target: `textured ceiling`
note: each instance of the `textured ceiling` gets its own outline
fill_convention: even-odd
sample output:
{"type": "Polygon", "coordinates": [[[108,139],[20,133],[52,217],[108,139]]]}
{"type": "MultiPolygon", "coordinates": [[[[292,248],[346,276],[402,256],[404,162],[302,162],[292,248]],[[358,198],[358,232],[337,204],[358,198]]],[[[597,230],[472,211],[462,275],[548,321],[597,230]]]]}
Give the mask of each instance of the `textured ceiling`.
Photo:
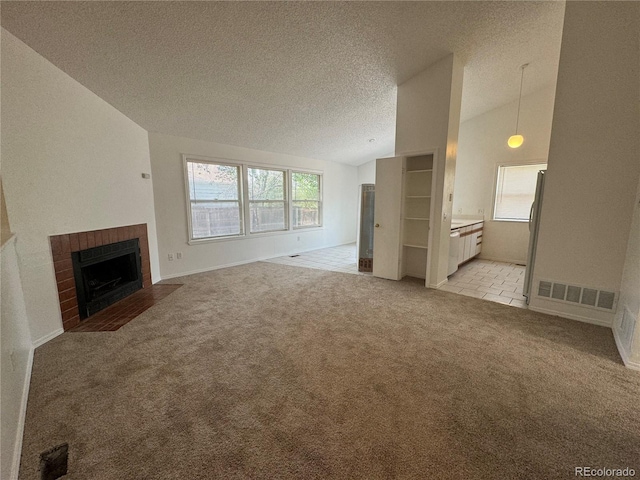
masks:
{"type": "Polygon", "coordinates": [[[367,2],[2,2],[2,26],[28,45],[147,130],[246,147],[358,165],[394,151],[396,86],[451,52],[457,53],[465,65],[462,116],[464,120],[514,100],[518,96],[520,65],[528,61],[532,65],[526,70],[524,92],[532,92],[556,81],[565,3],[520,1],[367,2]]]}

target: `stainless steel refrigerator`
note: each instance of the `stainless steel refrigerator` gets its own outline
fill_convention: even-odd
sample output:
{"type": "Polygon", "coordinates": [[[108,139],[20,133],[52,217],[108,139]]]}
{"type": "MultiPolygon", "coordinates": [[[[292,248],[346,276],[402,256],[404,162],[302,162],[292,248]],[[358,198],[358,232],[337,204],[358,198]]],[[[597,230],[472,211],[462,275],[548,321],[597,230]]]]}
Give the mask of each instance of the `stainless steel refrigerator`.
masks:
{"type": "Polygon", "coordinates": [[[544,191],[544,187],[546,170],[542,170],[538,172],[536,188],[534,201],[531,207],[529,221],[529,230],[530,234],[524,283],[523,294],[526,298],[527,306],[530,302],[532,288],[533,270],[535,262],[539,228],[541,208],[544,191]]]}

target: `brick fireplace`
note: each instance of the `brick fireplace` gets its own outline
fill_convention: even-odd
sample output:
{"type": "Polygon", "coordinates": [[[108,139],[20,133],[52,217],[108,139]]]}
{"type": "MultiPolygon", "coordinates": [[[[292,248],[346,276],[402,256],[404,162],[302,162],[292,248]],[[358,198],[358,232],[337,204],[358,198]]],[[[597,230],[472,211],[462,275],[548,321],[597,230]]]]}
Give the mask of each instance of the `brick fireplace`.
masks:
{"type": "Polygon", "coordinates": [[[72,253],[134,239],[138,239],[140,252],[142,280],[142,288],[148,288],[151,284],[150,259],[146,224],[139,224],[106,229],[50,236],[50,241],[63,324],[63,329],[67,331],[78,325],[81,317],[78,307],[78,303],[72,258],[72,253]]]}

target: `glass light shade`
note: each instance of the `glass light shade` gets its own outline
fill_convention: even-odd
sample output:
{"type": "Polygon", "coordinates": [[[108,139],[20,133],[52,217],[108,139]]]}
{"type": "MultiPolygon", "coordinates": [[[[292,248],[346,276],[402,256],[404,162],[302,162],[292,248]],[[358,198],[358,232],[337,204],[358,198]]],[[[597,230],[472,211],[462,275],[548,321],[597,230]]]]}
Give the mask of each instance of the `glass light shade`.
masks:
{"type": "Polygon", "coordinates": [[[512,148],[516,148],[520,147],[523,143],[524,139],[522,135],[512,135],[508,140],[508,146],[512,148]]]}

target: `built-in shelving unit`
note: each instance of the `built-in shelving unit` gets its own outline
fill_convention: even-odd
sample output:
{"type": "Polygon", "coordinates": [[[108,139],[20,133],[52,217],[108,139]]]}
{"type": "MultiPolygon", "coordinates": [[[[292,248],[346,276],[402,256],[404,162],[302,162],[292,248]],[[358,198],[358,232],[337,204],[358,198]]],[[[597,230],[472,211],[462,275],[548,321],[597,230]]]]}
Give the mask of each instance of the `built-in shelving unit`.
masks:
{"type": "Polygon", "coordinates": [[[404,183],[403,222],[402,242],[403,246],[403,274],[420,278],[425,278],[428,253],[428,246],[431,200],[433,168],[433,155],[421,155],[406,158],[404,183]]]}

